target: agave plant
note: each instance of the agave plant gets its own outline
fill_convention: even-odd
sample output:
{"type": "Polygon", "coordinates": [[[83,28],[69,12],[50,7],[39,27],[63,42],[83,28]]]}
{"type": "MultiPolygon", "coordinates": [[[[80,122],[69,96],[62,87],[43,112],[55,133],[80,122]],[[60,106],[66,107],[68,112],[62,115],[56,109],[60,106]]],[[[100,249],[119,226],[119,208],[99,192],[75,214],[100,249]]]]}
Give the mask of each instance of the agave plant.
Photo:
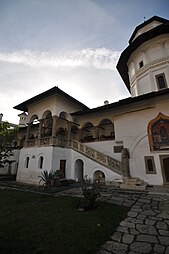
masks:
{"type": "Polygon", "coordinates": [[[43,170],[45,171],[42,171],[40,177],[39,175],[40,180],[39,182],[40,184],[43,180],[44,183],[42,184],[47,187],[50,187],[52,184],[53,177],[53,173],[50,171],[49,173],[47,170],[43,170]]]}

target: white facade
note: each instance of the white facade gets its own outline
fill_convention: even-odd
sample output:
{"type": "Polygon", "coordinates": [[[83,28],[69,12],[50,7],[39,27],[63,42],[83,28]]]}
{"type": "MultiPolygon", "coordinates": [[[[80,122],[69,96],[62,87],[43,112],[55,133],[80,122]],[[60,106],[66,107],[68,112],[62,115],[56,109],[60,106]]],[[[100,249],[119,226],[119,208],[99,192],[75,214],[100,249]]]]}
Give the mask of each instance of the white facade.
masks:
{"type": "Polygon", "coordinates": [[[130,40],[130,45],[125,49],[120,58],[117,67],[128,89],[130,90],[132,97],[111,104],[107,104],[101,107],[93,109],[88,108],[56,87],[51,89],[24,102],[14,108],[28,112],[26,126],[20,130],[18,137],[19,146],[21,147],[20,152],[17,176],[18,181],[34,184],[39,184],[39,176],[43,170],[51,171],[64,170],[64,177],[68,179],[81,180],[86,177],[92,181],[97,180],[98,175],[101,174],[104,181],[113,183],[123,179],[124,171],[124,167],[122,159],[122,154],[123,148],[127,148],[129,155],[129,168],[131,177],[139,178],[149,184],[156,185],[161,185],[169,183],[169,31],[168,33],[169,22],[158,17],[154,17],[137,27],[130,40]],[[32,124],[36,118],[36,124],[32,124]]]}
{"type": "Polygon", "coordinates": [[[154,91],[158,91],[159,89],[156,79],[156,76],[160,74],[164,74],[165,75],[166,83],[166,88],[168,87],[169,81],[169,39],[167,34],[163,35],[157,37],[159,38],[155,38],[148,41],[143,44],[135,51],[133,53],[130,57],[130,58],[127,64],[128,64],[129,75],[130,79],[131,93],[132,96],[136,96],[154,91]],[[140,64],[142,64],[142,67],[140,67],[140,64]]]}

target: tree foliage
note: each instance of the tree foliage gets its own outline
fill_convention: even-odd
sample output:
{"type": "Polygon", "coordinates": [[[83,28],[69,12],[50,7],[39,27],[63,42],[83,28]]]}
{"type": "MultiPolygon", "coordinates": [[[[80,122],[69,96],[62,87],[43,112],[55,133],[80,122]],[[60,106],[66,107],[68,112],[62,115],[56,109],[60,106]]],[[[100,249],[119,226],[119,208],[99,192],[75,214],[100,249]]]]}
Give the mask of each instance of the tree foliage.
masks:
{"type": "Polygon", "coordinates": [[[12,164],[14,161],[15,160],[11,160],[10,157],[13,156],[13,149],[16,148],[16,144],[15,140],[17,131],[17,128],[12,128],[8,122],[1,122],[0,125],[0,168],[2,168],[4,167],[6,163],[12,164]]]}

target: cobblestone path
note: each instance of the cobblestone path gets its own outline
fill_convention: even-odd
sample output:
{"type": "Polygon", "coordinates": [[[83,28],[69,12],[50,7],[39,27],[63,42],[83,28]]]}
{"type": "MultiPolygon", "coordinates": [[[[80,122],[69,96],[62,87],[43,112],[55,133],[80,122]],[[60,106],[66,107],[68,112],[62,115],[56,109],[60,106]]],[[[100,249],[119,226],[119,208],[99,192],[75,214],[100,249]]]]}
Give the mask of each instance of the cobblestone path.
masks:
{"type": "MultiPolygon", "coordinates": [[[[128,213],[126,218],[121,222],[109,241],[104,244],[98,254],[108,254],[112,253],[125,254],[151,253],[156,254],[157,253],[169,254],[169,196],[164,194],[159,194],[135,193],[128,193],[116,192],[112,195],[107,197],[107,201],[117,204],[125,205],[131,208],[128,213]]],[[[104,193],[103,198],[104,200],[104,193]]]]}
{"type": "MultiPolygon", "coordinates": [[[[169,194],[157,193],[140,192],[128,191],[117,190],[113,188],[104,188],[101,193],[102,200],[112,203],[129,207],[129,211],[126,218],[122,221],[120,223],[115,232],[107,242],[102,246],[100,250],[97,254],[142,254],[146,253],[153,254],[169,254],[169,194]]],[[[78,189],[63,192],[62,195],[71,195],[75,196],[80,194],[78,189]]]]}

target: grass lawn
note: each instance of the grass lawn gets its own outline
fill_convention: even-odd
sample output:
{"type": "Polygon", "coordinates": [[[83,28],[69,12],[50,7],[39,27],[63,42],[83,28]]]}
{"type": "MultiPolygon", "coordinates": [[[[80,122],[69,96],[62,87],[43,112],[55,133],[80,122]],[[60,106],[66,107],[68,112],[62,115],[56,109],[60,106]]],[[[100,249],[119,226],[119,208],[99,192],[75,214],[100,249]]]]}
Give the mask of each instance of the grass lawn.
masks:
{"type": "Polygon", "coordinates": [[[84,212],[78,211],[76,207],[78,200],[77,198],[67,197],[54,197],[33,193],[2,189],[4,190],[0,190],[0,254],[6,254],[10,253],[13,254],[42,253],[49,254],[95,254],[103,243],[112,235],[118,224],[125,216],[127,212],[125,208],[103,202],[100,203],[98,208],[89,212],[84,212]]]}

